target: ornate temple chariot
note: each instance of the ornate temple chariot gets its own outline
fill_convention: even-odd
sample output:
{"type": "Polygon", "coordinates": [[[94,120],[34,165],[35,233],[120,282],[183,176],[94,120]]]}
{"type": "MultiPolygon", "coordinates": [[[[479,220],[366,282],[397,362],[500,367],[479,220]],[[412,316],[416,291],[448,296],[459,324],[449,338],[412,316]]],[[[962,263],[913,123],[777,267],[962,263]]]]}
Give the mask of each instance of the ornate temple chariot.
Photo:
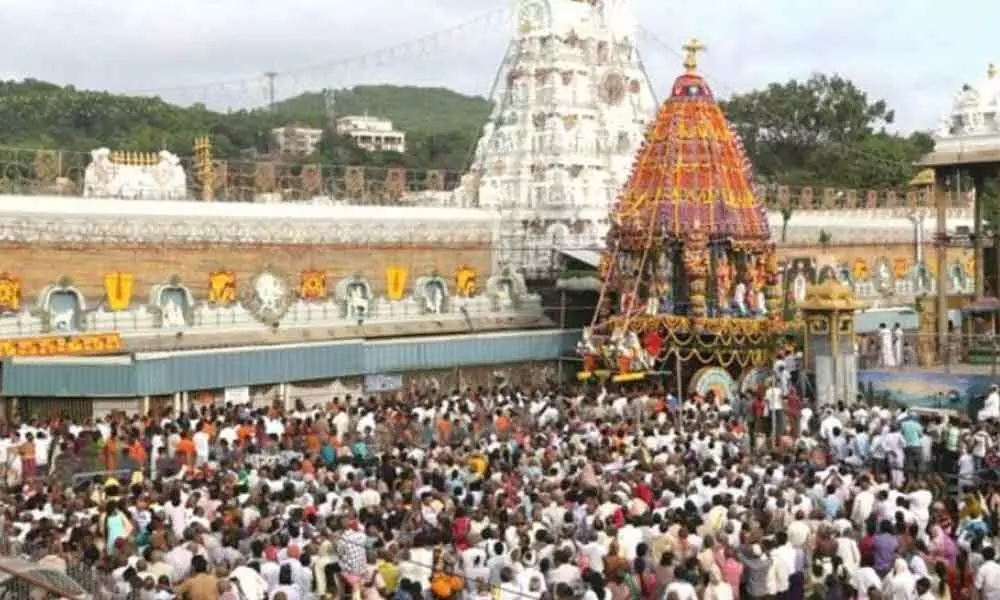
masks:
{"type": "Polygon", "coordinates": [[[580,378],[588,378],[596,371],[607,370],[619,381],[642,378],[647,371],[675,370],[678,365],[712,366],[744,375],[754,367],[765,365],[788,328],[782,318],[778,260],[770,232],[765,205],[754,196],[750,165],[739,137],[728,124],[705,79],[697,73],[696,56],[703,47],[694,40],[686,46],[685,73],[678,77],[639,149],[630,176],[611,215],[611,227],[600,270],[603,285],[592,327],[585,334],[580,349],[586,365],[580,378]]]}

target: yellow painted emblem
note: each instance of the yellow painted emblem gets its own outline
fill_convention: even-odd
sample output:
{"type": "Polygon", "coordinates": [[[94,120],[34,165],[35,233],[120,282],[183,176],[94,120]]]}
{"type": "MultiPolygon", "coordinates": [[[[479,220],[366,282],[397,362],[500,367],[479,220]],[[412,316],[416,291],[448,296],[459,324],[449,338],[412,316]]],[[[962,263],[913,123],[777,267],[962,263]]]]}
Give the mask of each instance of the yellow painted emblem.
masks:
{"type": "Polygon", "coordinates": [[[299,294],[303,299],[311,301],[319,300],[323,298],[327,295],[327,283],[326,272],[319,270],[312,269],[302,271],[300,278],[300,285],[299,294]]]}
{"type": "Polygon", "coordinates": [[[406,268],[402,267],[388,267],[386,270],[386,289],[388,299],[395,301],[402,300],[405,294],[408,273],[406,268]]]}
{"type": "Polygon", "coordinates": [[[21,296],[21,285],[19,280],[15,276],[6,273],[0,274],[0,313],[12,313],[20,310],[21,296]]]}
{"type": "Polygon", "coordinates": [[[856,258],[852,268],[852,274],[854,281],[861,281],[867,279],[869,275],[868,265],[865,260],[861,258],[856,258]]]}
{"type": "Polygon", "coordinates": [[[967,277],[974,278],[976,274],[975,259],[975,253],[971,253],[966,259],[965,264],[965,273],[967,277]]]}
{"type": "Polygon", "coordinates": [[[467,298],[472,296],[476,293],[477,287],[477,282],[476,271],[467,265],[464,265],[456,270],[455,279],[456,292],[458,296],[467,298]]]}
{"type": "Polygon", "coordinates": [[[236,300],[237,291],[236,287],[237,281],[235,273],[231,271],[217,271],[209,274],[208,302],[213,305],[226,307],[232,305],[236,300]]]}
{"type": "Polygon", "coordinates": [[[896,279],[903,279],[909,270],[909,260],[904,257],[897,257],[893,259],[893,274],[896,279]]]}
{"type": "Polygon", "coordinates": [[[104,284],[107,307],[112,311],[116,312],[126,310],[130,305],[134,289],[134,274],[125,272],[108,273],[104,277],[104,284]]]}

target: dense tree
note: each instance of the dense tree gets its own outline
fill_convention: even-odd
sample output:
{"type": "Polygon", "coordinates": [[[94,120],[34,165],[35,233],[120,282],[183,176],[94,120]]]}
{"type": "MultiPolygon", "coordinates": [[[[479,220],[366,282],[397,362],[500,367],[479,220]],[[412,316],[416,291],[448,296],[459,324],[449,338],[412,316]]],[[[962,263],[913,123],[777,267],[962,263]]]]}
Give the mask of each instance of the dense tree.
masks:
{"type": "Polygon", "coordinates": [[[85,152],[101,146],[122,150],[151,151],[165,148],[182,156],[190,156],[194,137],[207,134],[212,134],[217,155],[224,158],[238,158],[243,151],[268,152],[270,142],[269,130],[276,124],[273,116],[259,111],[244,111],[228,114],[209,111],[202,105],[184,109],[158,98],[130,97],[101,92],[83,91],[32,80],[21,82],[0,82],[0,145],[18,147],[85,152]]]}
{"type": "Polygon", "coordinates": [[[464,170],[477,137],[489,113],[489,104],[482,98],[470,97],[445,89],[390,86],[364,86],[336,92],[336,114],[370,114],[391,119],[408,134],[408,151],[404,154],[389,152],[365,152],[349,138],[333,134],[324,93],[309,93],[278,103],[274,111],[258,109],[221,113],[197,104],[186,109],[158,98],[130,97],[101,92],[83,91],[30,79],[20,82],[0,81],[0,146],[78,152],[80,161],[87,161],[84,153],[103,146],[118,150],[151,151],[166,149],[184,157],[191,155],[194,137],[210,134],[216,156],[228,160],[277,158],[272,132],[273,128],[299,124],[327,130],[315,156],[280,158],[291,161],[431,169],[464,170]]]}
{"type": "Polygon", "coordinates": [[[894,113],[883,100],[874,100],[852,82],[839,76],[817,75],[803,81],[791,80],[785,83],[774,83],[763,89],[735,95],[722,103],[722,108],[742,138],[758,177],[766,181],[790,184],[841,186],[859,188],[880,188],[905,185],[913,174],[912,162],[933,148],[933,142],[927,134],[917,133],[906,137],[891,133],[886,129],[894,122],[894,113]]]}
{"type": "Polygon", "coordinates": [[[485,98],[468,96],[443,88],[427,88],[406,86],[374,85],[334,91],[308,92],[277,103],[274,111],[290,121],[299,122],[316,127],[326,126],[331,116],[370,114],[392,120],[395,126],[411,135],[424,136],[438,136],[456,132],[477,133],[490,115],[490,104],[485,98]]]}
{"type": "MultiPolygon", "coordinates": [[[[150,151],[164,149],[189,157],[195,136],[212,135],[216,156],[228,160],[278,158],[271,133],[274,128],[299,124],[327,130],[314,156],[281,159],[290,161],[464,171],[491,108],[487,100],[444,89],[381,85],[326,92],[310,92],[277,103],[273,111],[258,109],[222,113],[200,105],[183,108],[158,98],[130,97],[101,92],[83,91],[34,80],[0,83],[0,146],[67,150],[84,153],[101,146],[122,150],[150,151]],[[333,133],[331,116],[367,113],[390,119],[407,134],[407,153],[365,152],[350,139],[333,133]]],[[[910,163],[933,146],[930,138],[922,132],[905,137],[887,131],[895,116],[883,100],[874,100],[851,82],[838,76],[815,75],[806,81],[777,82],[763,89],[735,95],[723,103],[723,109],[741,135],[759,177],[767,182],[873,188],[904,185],[913,174],[910,163]]]]}

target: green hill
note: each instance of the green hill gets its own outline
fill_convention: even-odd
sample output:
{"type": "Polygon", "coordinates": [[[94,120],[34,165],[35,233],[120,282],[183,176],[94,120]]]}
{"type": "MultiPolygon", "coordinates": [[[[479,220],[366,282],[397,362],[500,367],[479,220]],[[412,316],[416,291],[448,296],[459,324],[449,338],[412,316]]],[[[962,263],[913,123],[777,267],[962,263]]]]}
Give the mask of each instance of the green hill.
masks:
{"type": "Polygon", "coordinates": [[[407,86],[377,85],[373,86],[359,86],[345,90],[310,92],[276,103],[273,115],[287,123],[300,123],[315,127],[324,127],[328,120],[327,110],[328,98],[332,98],[332,115],[336,116],[368,114],[391,120],[396,128],[407,133],[407,153],[403,157],[393,153],[370,153],[359,155],[357,151],[343,150],[344,140],[329,142],[340,149],[334,154],[324,150],[325,155],[334,162],[347,163],[362,161],[369,163],[420,168],[434,168],[460,171],[465,169],[471,157],[471,153],[490,112],[490,102],[480,97],[470,97],[445,88],[426,88],[407,86]]]}
{"type": "MultiPolygon", "coordinates": [[[[83,90],[29,79],[22,81],[0,81],[0,146],[60,150],[84,153],[101,146],[122,150],[148,151],[166,149],[182,156],[190,156],[195,136],[211,135],[217,157],[230,160],[253,159],[274,152],[271,129],[295,123],[321,127],[326,123],[324,92],[310,92],[279,102],[273,112],[262,109],[220,112],[201,106],[181,107],[157,98],[135,97],[83,90]]],[[[482,98],[465,96],[447,89],[383,85],[336,91],[336,114],[370,114],[390,119],[408,134],[408,152],[404,155],[393,153],[365,153],[349,140],[330,134],[325,137],[316,156],[296,158],[300,162],[325,162],[463,170],[489,112],[489,103],[482,98]]]]}
{"type": "MultiPolygon", "coordinates": [[[[332,93],[334,112],[336,116],[368,114],[392,120],[398,129],[419,135],[429,135],[471,130],[478,133],[489,116],[490,104],[484,98],[466,96],[445,88],[426,88],[386,85],[360,86],[346,90],[337,90],[332,93]]],[[[278,114],[316,126],[322,126],[326,120],[325,113],[327,92],[307,92],[276,104],[275,110],[278,114]]]]}

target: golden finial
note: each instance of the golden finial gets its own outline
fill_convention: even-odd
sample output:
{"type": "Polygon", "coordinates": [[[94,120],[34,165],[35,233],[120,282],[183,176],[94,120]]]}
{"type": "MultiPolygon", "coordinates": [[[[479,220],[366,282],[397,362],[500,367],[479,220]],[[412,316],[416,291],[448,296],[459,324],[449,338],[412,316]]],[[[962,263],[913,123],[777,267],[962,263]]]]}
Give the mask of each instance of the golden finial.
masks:
{"type": "Polygon", "coordinates": [[[987,69],[987,75],[988,79],[993,79],[997,74],[997,66],[993,63],[989,63],[987,69]]]}
{"type": "Polygon", "coordinates": [[[697,70],[697,61],[698,53],[705,50],[707,47],[696,38],[692,38],[688,43],[683,46],[683,50],[686,52],[683,65],[687,73],[695,73],[697,70]]]}
{"type": "Polygon", "coordinates": [[[207,136],[200,136],[194,139],[194,144],[196,175],[201,185],[202,201],[213,201],[215,177],[214,166],[212,155],[210,138],[207,136]]]}

